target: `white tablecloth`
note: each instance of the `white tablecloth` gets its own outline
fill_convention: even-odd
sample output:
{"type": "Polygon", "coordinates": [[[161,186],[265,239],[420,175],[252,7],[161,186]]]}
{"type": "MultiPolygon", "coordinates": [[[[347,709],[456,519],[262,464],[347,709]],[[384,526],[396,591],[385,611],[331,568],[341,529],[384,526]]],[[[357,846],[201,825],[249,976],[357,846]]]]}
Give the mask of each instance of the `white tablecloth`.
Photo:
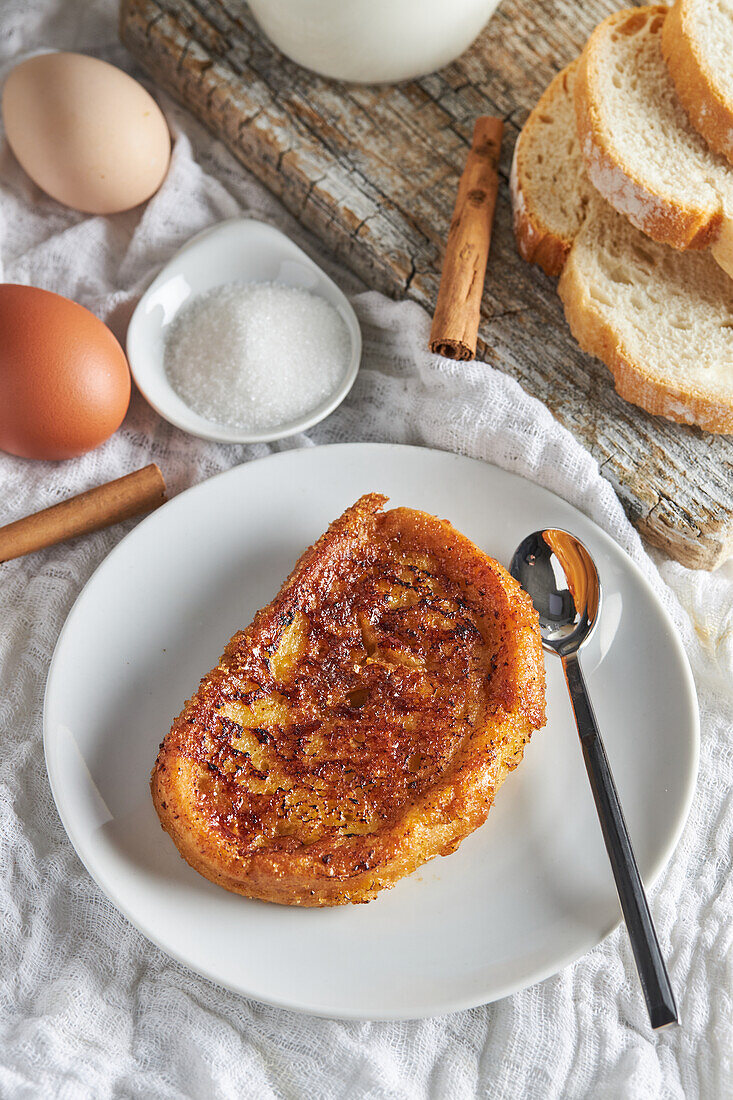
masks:
{"type": "MultiPolygon", "coordinates": [[[[653,911],[680,1005],[683,1027],[654,1035],[650,1031],[623,927],[572,967],[542,984],[488,1007],[418,1023],[346,1023],[310,1018],[247,1001],[196,976],[144,940],[112,906],[82,867],[58,819],[46,778],[41,741],[42,692],[51,654],[64,618],[89,575],[132,523],[0,566],[0,912],[0,1096],[5,1097],[161,1097],[466,1098],[474,1095],[515,1098],[714,1098],[733,1095],[733,882],[730,877],[733,838],[733,571],[729,565],[712,576],[649,557],[591,457],[509,378],[482,364],[457,365],[426,353],[428,319],[416,305],[391,303],[336,267],[250,176],[181,109],[162,98],[175,138],[172,169],[159,194],[144,209],[110,218],[80,216],[47,199],[26,178],[3,143],[0,149],[0,280],[35,284],[78,300],[108,322],[121,341],[136,299],[164,261],[195,231],[241,211],[279,225],[317,257],[349,293],[364,330],[363,368],[349,400],[321,426],[281,445],[294,448],[345,440],[393,440],[462,451],[524,474],[566,497],[612,534],[639,564],[677,623],[695,673],[702,714],[702,756],[697,794],[683,838],[652,896],[653,911]]],[[[162,467],[172,493],[275,447],[225,447],[198,441],[168,426],[135,394],[123,428],[97,451],[65,464],[35,463],[0,454],[0,522],[5,522],[155,460],[162,467]]],[[[135,70],[117,39],[113,0],[4,0],[0,46],[3,73],[21,52],[47,45],[88,52],[135,70]]]]}

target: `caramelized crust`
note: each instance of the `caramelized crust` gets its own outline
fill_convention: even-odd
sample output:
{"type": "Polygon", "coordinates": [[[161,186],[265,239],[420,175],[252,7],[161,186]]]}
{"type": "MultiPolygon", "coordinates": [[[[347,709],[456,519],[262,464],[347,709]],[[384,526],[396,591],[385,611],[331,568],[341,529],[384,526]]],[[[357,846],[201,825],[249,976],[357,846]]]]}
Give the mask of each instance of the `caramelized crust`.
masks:
{"type": "Polygon", "coordinates": [[[448,854],[485,820],[499,784],[521,759],[532,730],[544,725],[544,670],[537,617],[528,598],[507,572],[446,522],[405,507],[382,513],[386,498],[373,493],[360,499],[303,555],[276,598],[227,647],[220,663],[203,681],[164,739],[151,777],[152,794],[160,819],[186,860],[207,878],[242,895],[287,904],[318,906],[367,901],[433,856],[448,854]]]}

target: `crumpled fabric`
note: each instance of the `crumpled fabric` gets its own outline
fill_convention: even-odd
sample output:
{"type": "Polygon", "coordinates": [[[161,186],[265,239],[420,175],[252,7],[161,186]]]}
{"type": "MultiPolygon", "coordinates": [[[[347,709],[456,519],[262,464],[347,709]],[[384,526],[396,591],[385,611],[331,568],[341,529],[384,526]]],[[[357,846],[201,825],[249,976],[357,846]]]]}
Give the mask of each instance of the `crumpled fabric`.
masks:
{"type": "MultiPolygon", "coordinates": [[[[4,1097],[229,1097],[379,1100],[486,1097],[709,1100],[733,1095],[733,792],[733,571],[729,565],[710,576],[648,554],[591,456],[510,378],[484,364],[454,364],[426,352],[429,318],[414,304],[389,302],[335,264],[250,175],[182,109],[160,94],[174,137],[172,168],[159,193],[143,208],[113,217],[88,217],[63,208],[42,194],[22,172],[3,141],[0,151],[0,279],[48,288],[81,302],[108,323],[121,341],[137,298],[166,261],[195,231],[243,212],[283,228],[319,261],[348,293],[364,329],[364,358],[357,384],[341,408],[312,431],[272,446],[223,446],[189,437],[163,421],[136,392],[122,430],[94,452],[64,463],[31,462],[0,454],[0,522],[7,522],[155,460],[163,469],[171,495],[239,462],[280,449],[346,441],[382,440],[432,446],[483,458],[538,482],[572,502],[608,531],[638,564],[669,611],[684,642],[699,691],[703,735],[699,782],[685,833],[650,897],[684,1025],[652,1034],[623,927],[570,968],[534,987],[494,1004],[443,1017],[404,1023],[343,1022],[312,1018],[247,1000],[200,978],[149,943],[118,913],[85,871],[64,832],[50,794],[42,751],[42,706],[46,674],[60,627],[87,578],[135,521],[0,566],[0,913],[0,1095],[4,1097]]],[[[101,0],[48,0],[42,5],[5,0],[0,57],[3,76],[21,53],[44,45],[89,52],[142,76],[117,40],[115,4],[101,0]]]]}

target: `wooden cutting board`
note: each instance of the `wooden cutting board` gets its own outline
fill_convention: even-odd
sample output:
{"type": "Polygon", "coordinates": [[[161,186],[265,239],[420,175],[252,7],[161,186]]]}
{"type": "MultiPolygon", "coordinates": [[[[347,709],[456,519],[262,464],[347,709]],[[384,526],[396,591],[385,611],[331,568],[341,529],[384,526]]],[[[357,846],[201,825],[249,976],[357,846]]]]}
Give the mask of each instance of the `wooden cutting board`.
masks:
{"type": "Polygon", "coordinates": [[[519,259],[513,239],[507,182],[514,142],[526,116],[553,75],[579,52],[593,27],[619,4],[611,0],[505,0],[479,39],[462,58],[439,73],[393,87],[354,86],[323,80],[284,58],[259,32],[243,0],[121,0],[121,38],[154,80],[187,106],[311,230],[371,286],[397,298],[410,297],[432,312],[436,297],[443,248],[475,118],[480,114],[500,115],[506,120],[497,215],[482,309],[479,356],[512,376],[593,453],[642,535],[686,565],[710,569],[733,553],[733,437],[716,436],[650,416],[618,398],[606,366],[580,352],[567,328],[553,281],[519,259]]]}

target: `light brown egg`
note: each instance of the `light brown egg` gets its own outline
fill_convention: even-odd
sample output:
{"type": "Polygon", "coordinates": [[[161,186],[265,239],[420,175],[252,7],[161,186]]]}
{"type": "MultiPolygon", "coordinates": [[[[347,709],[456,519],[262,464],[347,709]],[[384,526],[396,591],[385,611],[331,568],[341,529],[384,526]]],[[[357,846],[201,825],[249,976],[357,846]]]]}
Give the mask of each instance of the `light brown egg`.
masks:
{"type": "Polygon", "coordinates": [[[0,283],[0,449],[23,457],[39,459],[64,459],[79,455],[99,445],[119,427],[127,411],[131,388],[130,373],[123,350],[107,326],[85,308],[64,297],[38,288],[0,283]]]}
{"type": "Polygon", "coordinates": [[[2,112],[8,142],[24,170],[43,191],[67,206],[92,214],[111,214],[129,209],[148,199],[158,188],[166,173],[170,158],[170,135],[162,112],[148,92],[126,73],[101,60],[75,53],[55,52],[34,56],[16,66],[6,81],[2,99],[2,112]]]}

